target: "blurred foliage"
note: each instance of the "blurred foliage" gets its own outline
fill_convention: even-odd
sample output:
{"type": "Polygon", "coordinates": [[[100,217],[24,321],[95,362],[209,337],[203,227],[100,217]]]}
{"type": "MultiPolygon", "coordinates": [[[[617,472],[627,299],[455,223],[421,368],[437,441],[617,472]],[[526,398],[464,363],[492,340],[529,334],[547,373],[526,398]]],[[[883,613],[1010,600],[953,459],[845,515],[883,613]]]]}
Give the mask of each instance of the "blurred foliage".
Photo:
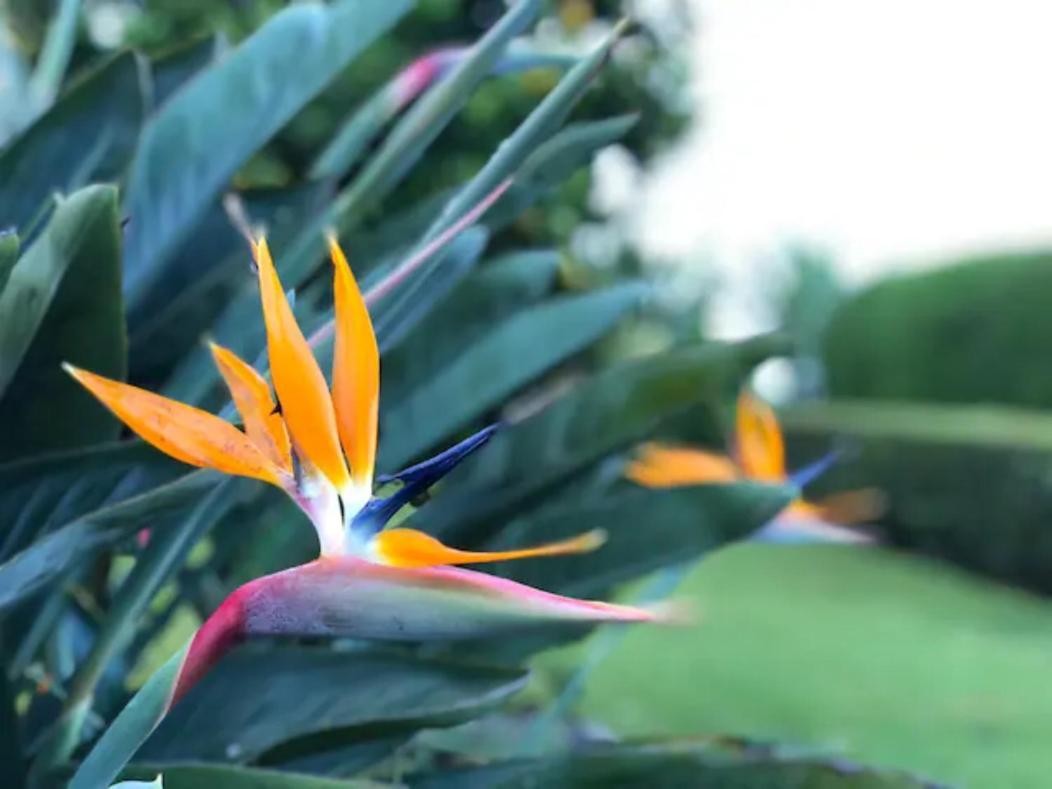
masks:
{"type": "Polygon", "coordinates": [[[786,412],[785,417],[793,448],[803,453],[828,445],[830,439],[842,441],[846,457],[816,487],[834,490],[857,484],[877,485],[887,492],[890,506],[879,527],[884,538],[892,544],[954,562],[969,569],[1046,593],[1052,592],[1052,530],[1048,526],[1052,513],[1052,414],[1015,408],[872,400],[835,400],[800,406],[786,412]]]}
{"type": "Polygon", "coordinates": [[[1052,289],[1052,255],[1045,251],[991,255],[964,261],[929,271],[890,278],[860,292],[838,310],[827,332],[824,353],[830,394],[837,397],[902,399],[954,403],[994,403],[1043,408],[1052,407],[1052,366],[1048,362],[1049,325],[1047,295],[1052,289]]]}
{"type": "MultiPolygon", "coordinates": [[[[331,138],[345,117],[367,96],[412,59],[432,49],[471,43],[501,15],[501,0],[421,0],[414,13],[361,57],[356,68],[344,73],[240,173],[243,186],[281,186],[304,174],[320,146],[331,138]]],[[[630,46],[623,47],[595,88],[576,108],[575,119],[600,118],[629,111],[638,114],[639,121],[621,142],[640,165],[676,140],[690,119],[682,90],[685,80],[684,52],[645,26],[635,30],[630,46]]],[[[537,69],[515,77],[492,80],[481,86],[437,143],[431,164],[410,176],[402,192],[403,199],[414,200],[463,181],[485,162],[485,153],[504,139],[559,77],[554,69],[537,69]]],[[[232,42],[241,39],[284,3],[279,0],[241,0],[237,2],[145,0],[142,13],[132,18],[125,40],[150,52],[165,52],[177,43],[223,31],[232,42]]],[[[604,220],[588,205],[592,182],[587,170],[574,174],[551,195],[525,212],[499,242],[504,245],[565,243],[582,222],[604,220]]],[[[552,16],[541,25],[540,46],[580,52],[584,44],[629,11],[620,0],[555,0],[552,16]]],[[[670,8],[667,13],[684,17],[665,19],[664,28],[683,30],[690,22],[683,8],[670,8]]],[[[632,250],[623,250],[625,265],[631,265],[632,250]]]]}
{"type": "Polygon", "coordinates": [[[847,458],[823,484],[874,483],[887,491],[891,507],[880,526],[891,543],[957,563],[967,568],[1045,593],[1052,592],[1052,490],[1048,489],[1052,471],[1052,426],[1047,409],[1052,406],[1052,370],[1047,355],[1048,320],[1047,295],[1052,289],[1052,255],[1043,250],[986,255],[880,281],[846,300],[837,310],[825,333],[822,354],[831,401],[802,407],[787,414],[789,430],[802,446],[819,446],[839,435],[845,440],[847,458]]]}

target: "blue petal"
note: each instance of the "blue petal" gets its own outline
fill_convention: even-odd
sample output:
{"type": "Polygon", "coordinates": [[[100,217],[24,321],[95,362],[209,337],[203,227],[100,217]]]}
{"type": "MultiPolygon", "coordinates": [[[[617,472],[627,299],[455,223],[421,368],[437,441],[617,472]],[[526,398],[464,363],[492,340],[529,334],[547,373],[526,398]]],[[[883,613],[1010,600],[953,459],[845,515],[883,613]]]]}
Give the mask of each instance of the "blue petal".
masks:
{"type": "Polygon", "coordinates": [[[843,453],[840,449],[834,449],[818,460],[790,474],[790,481],[798,487],[802,488],[822,475],[835,463],[842,457],[843,453]]]}
{"type": "Polygon", "coordinates": [[[475,434],[429,459],[391,475],[379,475],[375,481],[381,485],[397,481],[402,483],[402,487],[389,496],[371,499],[354,518],[350,526],[356,537],[367,538],[379,532],[402,507],[424,493],[433,485],[449,473],[465,458],[488,442],[500,426],[496,424],[487,427],[475,434]]]}

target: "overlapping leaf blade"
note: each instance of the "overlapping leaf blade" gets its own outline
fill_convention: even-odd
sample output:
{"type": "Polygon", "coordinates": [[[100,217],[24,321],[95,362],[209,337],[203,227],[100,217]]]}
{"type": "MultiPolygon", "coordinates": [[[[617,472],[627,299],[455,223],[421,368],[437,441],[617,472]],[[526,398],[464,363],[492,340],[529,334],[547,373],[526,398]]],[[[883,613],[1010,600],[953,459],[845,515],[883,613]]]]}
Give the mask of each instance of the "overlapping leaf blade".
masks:
{"type": "Polygon", "coordinates": [[[641,301],[647,291],[639,283],[628,283],[582,295],[560,297],[514,315],[465,350],[456,361],[386,411],[383,424],[398,424],[399,430],[381,448],[381,467],[394,468],[404,465],[415,456],[456,431],[460,430],[541,374],[595,342],[641,301]]]}
{"type": "Polygon", "coordinates": [[[115,188],[97,185],[83,189],[61,202],[40,237],[21,255],[0,298],[0,416],[5,426],[5,439],[0,450],[0,460],[37,452],[81,445],[116,437],[117,423],[61,371],[63,360],[86,366],[112,377],[123,378],[126,365],[126,339],[119,282],[120,272],[119,228],[115,188]]]}
{"type": "Polygon", "coordinates": [[[530,585],[578,597],[592,597],[608,593],[612,588],[665,566],[691,562],[710,551],[750,535],[777,515],[793,499],[793,490],[752,484],[704,485],[664,492],[623,484],[585,498],[576,490],[534,514],[508,524],[489,545],[500,546],[533,544],[561,539],[591,528],[604,528],[609,540],[598,550],[581,556],[505,563],[495,571],[530,585]]]}
{"type": "Polygon", "coordinates": [[[45,455],[0,466],[0,522],[6,525],[0,537],[0,563],[35,538],[91,512],[148,491],[185,473],[187,467],[141,442],[121,442],[96,445],[83,449],[45,455]]]}
{"type": "Polygon", "coordinates": [[[485,455],[471,458],[449,477],[443,493],[414,516],[416,525],[453,541],[469,540],[476,526],[509,517],[529,504],[532,497],[574,475],[611,452],[624,449],[654,433],[664,422],[700,402],[712,405],[750,369],[768,356],[784,352],[787,346],[784,337],[773,335],[735,344],[711,344],[680,349],[658,356],[629,362],[609,368],[568,393],[546,409],[517,424],[507,426],[488,444],[485,455]]]}
{"type": "Polygon", "coordinates": [[[459,722],[502,701],[524,684],[524,671],[428,661],[385,652],[343,652],[300,647],[284,646],[273,648],[244,648],[229,655],[176,705],[141,750],[137,759],[154,762],[195,761],[249,761],[284,742],[323,731],[384,724],[389,735],[395,726],[411,731],[427,725],[447,725],[459,722]]]}
{"type": "MultiPolygon", "coordinates": [[[[127,343],[120,282],[120,233],[115,190],[109,187],[90,187],[75,194],[57,210],[44,233],[20,259],[0,303],[0,314],[5,322],[0,333],[9,337],[21,328],[31,329],[37,319],[35,331],[0,402],[0,418],[5,426],[5,440],[0,451],[0,460],[81,446],[116,438],[119,424],[60,369],[64,361],[122,380],[127,366],[127,343]],[[39,306],[45,307],[42,317],[36,317],[39,306]]],[[[13,352],[7,361],[17,360],[17,349],[5,344],[13,352]]]]}
{"type": "Polygon", "coordinates": [[[91,182],[119,178],[134,150],[142,121],[145,104],[136,57],[129,52],[118,56],[74,85],[56,104],[0,153],[0,226],[13,225],[23,231],[52,192],[71,192],[91,182]]]}
{"type": "Polygon", "coordinates": [[[125,288],[133,303],[157,277],[160,269],[197,222],[236,170],[366,46],[393,25],[409,7],[409,0],[359,0],[331,5],[298,5],[279,13],[219,64],[187,83],[146,126],[130,175],[126,203],[131,222],[128,230],[125,288]]]}
{"type": "Polygon", "coordinates": [[[115,546],[148,524],[157,527],[171,527],[171,515],[181,515],[190,501],[215,484],[217,478],[212,472],[202,471],[189,474],[177,480],[121,502],[81,516],[50,533],[0,565],[0,611],[32,595],[69,572],[71,568],[85,562],[99,550],[115,546]]]}

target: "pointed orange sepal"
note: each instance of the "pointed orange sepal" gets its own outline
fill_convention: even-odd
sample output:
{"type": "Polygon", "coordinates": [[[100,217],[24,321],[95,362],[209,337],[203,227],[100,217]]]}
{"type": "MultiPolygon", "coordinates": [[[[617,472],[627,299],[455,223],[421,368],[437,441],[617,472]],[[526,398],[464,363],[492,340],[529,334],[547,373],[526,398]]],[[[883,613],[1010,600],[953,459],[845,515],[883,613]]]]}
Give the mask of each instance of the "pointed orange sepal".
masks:
{"type": "Polygon", "coordinates": [[[746,477],[767,482],[781,482],[786,478],[784,440],[776,416],[768,404],[744,388],[738,398],[735,437],[737,459],[746,477]]]}
{"type": "Polygon", "coordinates": [[[642,446],[635,459],[627,464],[624,474],[629,479],[644,487],[659,488],[676,487],[709,483],[721,483],[732,482],[740,477],[738,470],[730,457],[695,449],[650,443],[642,446]]]}
{"type": "Polygon", "coordinates": [[[387,565],[406,568],[479,563],[581,553],[596,550],[605,542],[606,536],[602,530],[594,530],[569,539],[530,548],[491,552],[464,551],[448,547],[426,533],[406,528],[396,528],[382,532],[375,537],[372,544],[377,558],[387,565]]]}
{"type": "Polygon", "coordinates": [[[243,422],[245,431],[251,441],[276,465],[289,474],[293,474],[288,433],[281,415],[277,411],[268,382],[255,369],[229,350],[214,343],[209,343],[215,363],[227,386],[243,422]]]}
{"type": "Polygon", "coordinates": [[[258,270],[260,290],[267,336],[269,362],[283,417],[297,450],[338,489],[346,488],[349,477],[340,447],[334,410],[325,379],[293,315],[271,258],[265,239],[260,238],[252,247],[258,270]]]}
{"type": "Polygon", "coordinates": [[[333,363],[332,394],[340,437],[350,467],[353,483],[371,489],[377,442],[378,409],[380,366],[378,347],[367,307],[345,257],[335,238],[330,236],[329,244],[334,270],[335,340],[333,363]]]}
{"type": "Polygon", "coordinates": [[[278,485],[282,485],[282,474],[279,468],[258,449],[246,435],[229,423],[209,413],[133,386],[90,373],[67,364],[63,367],[131,429],[143,439],[165,453],[181,461],[195,466],[215,469],[224,473],[255,478],[278,485]]]}

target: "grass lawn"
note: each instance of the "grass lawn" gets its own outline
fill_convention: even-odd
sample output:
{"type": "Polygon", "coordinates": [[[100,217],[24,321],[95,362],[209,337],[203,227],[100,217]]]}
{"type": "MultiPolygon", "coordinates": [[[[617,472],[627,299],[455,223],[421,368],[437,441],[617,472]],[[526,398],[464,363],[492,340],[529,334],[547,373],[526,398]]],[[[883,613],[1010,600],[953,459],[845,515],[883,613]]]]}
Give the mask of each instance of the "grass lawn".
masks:
{"type": "MultiPolygon", "coordinates": [[[[978,579],[937,564],[878,549],[832,546],[741,545],[708,558],[686,578],[677,596],[696,601],[700,622],[686,629],[632,629],[590,677],[579,709],[625,736],[725,732],[792,742],[871,763],[908,768],[932,778],[967,787],[1046,787],[1052,785],[1052,604],[978,579]]],[[[556,652],[548,666],[565,666],[569,655],[556,652]]]]}

